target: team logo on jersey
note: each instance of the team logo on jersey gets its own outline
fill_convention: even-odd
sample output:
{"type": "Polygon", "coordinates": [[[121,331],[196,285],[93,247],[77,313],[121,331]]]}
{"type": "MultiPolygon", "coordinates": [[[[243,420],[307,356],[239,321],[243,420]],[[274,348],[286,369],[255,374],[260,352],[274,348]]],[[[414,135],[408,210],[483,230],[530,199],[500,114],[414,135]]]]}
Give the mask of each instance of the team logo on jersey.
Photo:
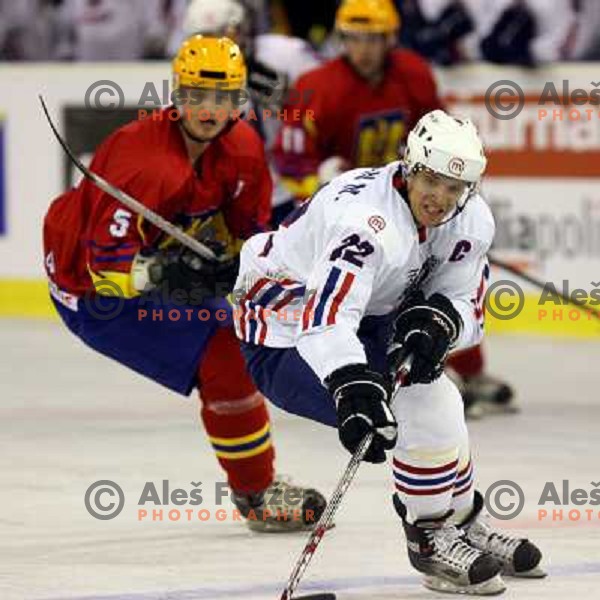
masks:
{"type": "Polygon", "coordinates": [[[377,233],[381,232],[386,226],[386,222],[382,216],[376,215],[372,215],[368,220],[368,225],[377,233]]]}
{"type": "Polygon", "coordinates": [[[359,167],[369,167],[380,166],[397,159],[401,141],[405,138],[407,118],[404,111],[395,109],[361,115],[354,143],[354,166],[359,167]]]}
{"type": "Polygon", "coordinates": [[[459,177],[463,174],[465,167],[465,163],[462,159],[457,157],[453,157],[448,164],[448,171],[452,174],[459,177]]]}

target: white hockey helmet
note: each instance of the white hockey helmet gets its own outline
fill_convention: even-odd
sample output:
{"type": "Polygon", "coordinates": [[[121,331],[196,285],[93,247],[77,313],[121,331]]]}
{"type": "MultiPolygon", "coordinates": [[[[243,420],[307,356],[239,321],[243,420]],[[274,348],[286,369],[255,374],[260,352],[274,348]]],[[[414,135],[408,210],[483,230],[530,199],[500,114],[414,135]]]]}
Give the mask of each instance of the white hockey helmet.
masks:
{"type": "Polygon", "coordinates": [[[213,34],[226,35],[231,29],[242,30],[246,19],[246,11],[243,5],[233,0],[192,0],[187,8],[183,24],[183,29],[186,37],[196,34],[213,34]]]}
{"type": "Polygon", "coordinates": [[[406,149],[404,155],[405,174],[410,174],[416,169],[425,167],[437,173],[466,182],[473,190],[480,180],[487,164],[482,142],[472,121],[468,119],[458,119],[453,117],[441,110],[435,110],[424,115],[408,135],[406,149]]]}

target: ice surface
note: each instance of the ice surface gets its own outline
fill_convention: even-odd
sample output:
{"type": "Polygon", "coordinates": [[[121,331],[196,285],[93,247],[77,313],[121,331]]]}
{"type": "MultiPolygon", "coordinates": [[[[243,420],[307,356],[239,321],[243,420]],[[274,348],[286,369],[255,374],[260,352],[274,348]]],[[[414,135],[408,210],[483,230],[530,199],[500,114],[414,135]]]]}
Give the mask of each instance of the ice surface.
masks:
{"type": "MultiPolygon", "coordinates": [[[[0,323],[0,462],[2,469],[0,528],[0,599],[39,600],[73,598],[123,600],[276,599],[304,543],[305,535],[255,535],[231,518],[231,507],[226,500],[227,521],[217,522],[214,485],[224,479],[197,420],[197,398],[185,400],[93,353],[57,324],[5,321],[0,323]],[[163,479],[170,480],[172,488],[192,489],[191,482],[202,482],[203,507],[214,517],[207,521],[155,522],[137,519],[137,503],[146,482],[155,482],[159,491],[163,479]],[[126,500],[123,512],[113,520],[101,521],[90,517],[83,502],[86,489],[97,480],[113,480],[123,488],[126,500]]],[[[563,521],[539,520],[537,503],[545,482],[553,481],[562,494],[562,480],[569,479],[571,488],[593,489],[591,482],[600,483],[599,454],[600,403],[597,392],[599,343],[503,337],[488,340],[490,370],[514,382],[523,408],[521,415],[494,417],[470,424],[478,480],[482,489],[503,478],[518,482],[528,499],[520,516],[501,525],[524,531],[542,547],[549,576],[545,581],[508,580],[507,598],[532,599],[594,598],[600,588],[600,505],[565,506],[563,521]],[[580,509],[582,516],[578,522],[568,520],[568,510],[580,509]],[[584,511],[595,509],[590,520],[584,511]]],[[[400,525],[388,499],[392,489],[389,468],[364,464],[340,511],[336,528],[327,535],[311,565],[301,591],[336,591],[340,600],[435,598],[435,594],[420,587],[418,575],[409,566],[400,525]]],[[[333,430],[273,411],[278,468],[301,482],[317,486],[328,496],[348,459],[333,430]]]]}

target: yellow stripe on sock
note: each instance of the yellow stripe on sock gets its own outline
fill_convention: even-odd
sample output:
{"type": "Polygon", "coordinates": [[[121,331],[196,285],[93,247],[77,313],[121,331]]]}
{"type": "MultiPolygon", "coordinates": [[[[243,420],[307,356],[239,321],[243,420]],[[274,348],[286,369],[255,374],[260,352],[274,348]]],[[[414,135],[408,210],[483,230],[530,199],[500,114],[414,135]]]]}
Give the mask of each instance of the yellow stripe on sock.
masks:
{"type": "Polygon", "coordinates": [[[215,451],[216,456],[219,458],[234,460],[249,458],[260,454],[268,450],[272,445],[271,439],[269,437],[264,443],[257,447],[252,449],[240,452],[215,451]]]}
{"type": "Polygon", "coordinates": [[[222,438],[209,436],[210,442],[214,444],[228,446],[236,446],[242,444],[249,443],[259,439],[265,435],[270,429],[270,424],[268,421],[263,428],[256,432],[245,436],[234,438],[222,438]]]}

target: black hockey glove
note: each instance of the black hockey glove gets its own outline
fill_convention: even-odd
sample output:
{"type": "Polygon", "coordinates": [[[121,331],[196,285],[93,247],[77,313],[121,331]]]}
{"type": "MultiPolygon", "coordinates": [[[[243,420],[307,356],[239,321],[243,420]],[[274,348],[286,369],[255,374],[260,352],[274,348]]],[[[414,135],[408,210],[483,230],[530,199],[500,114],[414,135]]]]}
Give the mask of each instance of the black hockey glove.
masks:
{"type": "Polygon", "coordinates": [[[407,308],[401,311],[395,322],[395,331],[388,353],[391,378],[394,380],[401,361],[405,356],[412,354],[413,358],[410,373],[405,380],[405,384],[422,383],[431,383],[442,374],[445,360],[449,351],[458,338],[462,328],[462,319],[448,298],[440,294],[433,294],[427,301],[420,291],[407,308]]]}
{"type": "Polygon", "coordinates": [[[346,366],[335,371],[324,381],[337,404],[338,433],[343,446],[353,454],[366,434],[374,431],[375,436],[364,458],[366,462],[381,463],[386,459],[385,451],[395,447],[397,436],[397,424],[389,406],[390,387],[382,376],[368,369],[365,365],[356,364],[346,366]]]}
{"type": "Polygon", "coordinates": [[[186,249],[160,251],[155,263],[149,268],[149,277],[151,282],[158,286],[166,286],[170,293],[177,289],[188,292],[194,291],[194,298],[202,299],[212,297],[224,297],[232,291],[239,269],[239,257],[222,260],[213,260],[205,259],[186,249]]]}

